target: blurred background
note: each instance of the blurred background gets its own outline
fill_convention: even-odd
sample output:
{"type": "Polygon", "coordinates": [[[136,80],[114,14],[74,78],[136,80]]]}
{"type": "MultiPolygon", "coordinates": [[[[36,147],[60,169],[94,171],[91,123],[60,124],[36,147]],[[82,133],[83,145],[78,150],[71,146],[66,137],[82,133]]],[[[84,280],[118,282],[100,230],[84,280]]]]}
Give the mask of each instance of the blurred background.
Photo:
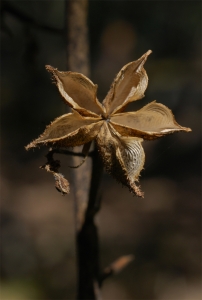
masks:
{"type": "MultiPolygon", "coordinates": [[[[135,255],[135,260],[119,274],[106,280],[103,287],[103,299],[118,299],[201,300],[201,147],[201,24],[201,1],[89,1],[89,23],[91,78],[93,82],[99,85],[98,93],[99,101],[103,100],[115,75],[127,63],[137,59],[149,49],[153,51],[145,65],[149,79],[149,84],[144,98],[129,105],[128,110],[136,110],[155,99],[171,108],[180,125],[192,128],[192,132],[175,134],[156,141],[143,143],[146,155],[145,169],[141,173],[141,186],[145,194],[144,200],[135,197],[108,175],[104,174],[101,185],[102,205],[96,221],[99,227],[101,264],[103,268],[122,255],[131,254],[135,255]]],[[[63,31],[65,12],[65,1],[17,1],[1,1],[1,146],[1,296],[1,300],[75,299],[76,279],[73,186],[71,181],[71,194],[63,197],[55,190],[52,176],[38,168],[46,162],[45,156],[47,149],[26,152],[24,146],[39,135],[52,120],[67,110],[44,67],[47,63],[61,70],[66,70],[65,40],[63,31]]],[[[59,157],[62,162],[62,172],[70,180],[67,157],[59,157]]],[[[73,172],[83,172],[81,167],[73,172]]]]}

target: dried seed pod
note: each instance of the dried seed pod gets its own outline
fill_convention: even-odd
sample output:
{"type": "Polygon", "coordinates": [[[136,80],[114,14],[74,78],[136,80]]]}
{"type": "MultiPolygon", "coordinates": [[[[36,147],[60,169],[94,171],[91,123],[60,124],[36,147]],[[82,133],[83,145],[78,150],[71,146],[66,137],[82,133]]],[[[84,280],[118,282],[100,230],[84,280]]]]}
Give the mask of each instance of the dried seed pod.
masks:
{"type": "MultiPolygon", "coordinates": [[[[82,74],[73,72],[62,72],[50,66],[45,67],[51,73],[61,95],[66,104],[72,108],[72,113],[63,115],[54,120],[45,130],[41,136],[26,146],[27,150],[31,148],[43,145],[50,145],[56,147],[72,147],[89,143],[95,139],[106,170],[120,182],[128,187],[131,192],[143,198],[143,194],[140,189],[136,184],[139,180],[140,173],[143,168],[145,159],[144,151],[141,144],[143,140],[152,140],[174,132],[183,131],[188,132],[192,129],[178,125],[170,109],[163,105],[154,101],[148,104],[141,109],[135,112],[121,113],[130,102],[138,100],[144,97],[144,93],[147,87],[148,79],[146,72],[143,66],[151,52],[150,50],[137,60],[129,63],[123,67],[117,75],[107,95],[102,104],[97,100],[97,85],[94,85],[92,81],[82,74]]],[[[60,173],[56,172],[56,187],[60,192],[65,193],[70,188],[60,173]]],[[[45,166],[51,170],[50,166],[45,166]]]]}

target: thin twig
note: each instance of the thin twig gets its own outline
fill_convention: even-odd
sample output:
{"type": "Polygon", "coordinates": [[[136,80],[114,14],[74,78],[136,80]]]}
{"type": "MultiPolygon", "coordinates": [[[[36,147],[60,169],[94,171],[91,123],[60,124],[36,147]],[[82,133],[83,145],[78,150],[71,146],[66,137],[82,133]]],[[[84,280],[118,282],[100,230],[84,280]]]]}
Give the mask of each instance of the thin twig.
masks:
{"type": "MultiPolygon", "coordinates": [[[[51,148],[46,156],[46,157],[51,156],[54,154],[61,154],[73,156],[78,157],[82,157],[86,156],[82,153],[75,152],[67,150],[68,149],[56,148],[51,148]]],[[[96,154],[94,153],[96,152],[92,151],[88,153],[88,157],[92,157],[96,154]]]]}
{"type": "Polygon", "coordinates": [[[107,267],[105,268],[103,272],[100,276],[100,285],[102,285],[103,281],[107,278],[122,271],[126,266],[134,260],[134,255],[125,255],[120,257],[112,263],[107,267]]]}
{"type": "Polygon", "coordinates": [[[88,206],[86,212],[85,221],[80,232],[78,232],[77,239],[78,250],[79,270],[79,282],[78,299],[94,299],[98,300],[100,297],[100,284],[99,280],[100,276],[99,257],[99,243],[97,227],[95,224],[94,219],[95,215],[98,211],[100,206],[100,200],[98,196],[98,189],[100,182],[102,174],[102,163],[99,157],[97,149],[95,147],[95,154],[93,157],[93,165],[92,172],[88,206]]]}

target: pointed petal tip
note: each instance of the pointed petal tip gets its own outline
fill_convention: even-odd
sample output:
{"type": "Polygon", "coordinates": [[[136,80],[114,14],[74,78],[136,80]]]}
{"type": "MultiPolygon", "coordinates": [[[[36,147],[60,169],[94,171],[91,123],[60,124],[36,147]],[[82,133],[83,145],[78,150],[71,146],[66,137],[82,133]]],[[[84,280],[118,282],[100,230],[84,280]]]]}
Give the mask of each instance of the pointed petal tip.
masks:
{"type": "Polygon", "coordinates": [[[36,146],[37,145],[33,142],[29,143],[29,144],[25,146],[26,151],[29,151],[31,148],[35,148],[36,146]]]}
{"type": "Polygon", "coordinates": [[[148,50],[145,54],[147,56],[151,54],[152,52],[152,50],[148,50]]]}
{"type": "Polygon", "coordinates": [[[29,145],[24,146],[24,147],[26,151],[31,150],[29,149],[33,146],[31,146],[32,143],[27,144],[29,145]]]}
{"type": "Polygon", "coordinates": [[[140,58],[140,60],[143,60],[145,62],[146,61],[148,56],[152,53],[152,50],[148,50],[147,52],[143,54],[140,58]]]}
{"type": "Polygon", "coordinates": [[[193,129],[189,128],[184,127],[185,131],[189,132],[193,131],[191,130],[193,129]]]}
{"type": "Polygon", "coordinates": [[[193,130],[191,128],[185,127],[180,126],[180,131],[191,132],[193,130]]]}
{"type": "Polygon", "coordinates": [[[28,150],[29,152],[30,148],[33,148],[29,145],[28,145],[24,147],[27,152],[28,150]]]}
{"type": "Polygon", "coordinates": [[[52,72],[56,69],[50,65],[45,65],[45,69],[49,72],[52,72]]]}
{"type": "Polygon", "coordinates": [[[144,198],[144,191],[143,193],[140,189],[140,187],[138,187],[134,182],[133,185],[132,183],[130,187],[132,192],[133,193],[137,196],[141,198],[144,198]]]}
{"type": "Polygon", "coordinates": [[[142,70],[143,66],[144,65],[146,61],[148,56],[152,53],[152,50],[149,50],[141,56],[137,61],[138,63],[139,61],[139,65],[136,70],[138,72],[142,70]]]}

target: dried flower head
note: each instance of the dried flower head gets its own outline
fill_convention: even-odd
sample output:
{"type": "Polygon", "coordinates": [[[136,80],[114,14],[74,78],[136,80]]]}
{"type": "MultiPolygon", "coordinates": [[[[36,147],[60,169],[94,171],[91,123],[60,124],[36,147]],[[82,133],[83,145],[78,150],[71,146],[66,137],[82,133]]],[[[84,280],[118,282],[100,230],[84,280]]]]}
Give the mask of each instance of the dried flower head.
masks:
{"type": "Polygon", "coordinates": [[[145,159],[145,155],[142,146],[142,141],[155,139],[177,131],[191,131],[191,129],[181,126],[176,122],[171,110],[164,105],[154,101],[148,104],[141,109],[135,112],[122,112],[129,103],[143,98],[148,82],[148,78],[143,66],[151,50],[148,50],[141,58],[126,65],[122,68],[116,77],[107,95],[102,104],[98,100],[96,96],[97,86],[85,76],[79,73],[71,72],[62,72],[50,66],[46,66],[47,70],[52,73],[53,77],[61,95],[68,106],[72,107],[72,112],[61,116],[55,119],[45,130],[41,136],[26,146],[27,150],[34,147],[44,145],[50,145],[56,147],[72,147],[86,144],[95,139],[106,170],[111,174],[120,182],[125,185],[134,193],[138,196],[144,197],[136,183],[143,168],[145,159]]]}

